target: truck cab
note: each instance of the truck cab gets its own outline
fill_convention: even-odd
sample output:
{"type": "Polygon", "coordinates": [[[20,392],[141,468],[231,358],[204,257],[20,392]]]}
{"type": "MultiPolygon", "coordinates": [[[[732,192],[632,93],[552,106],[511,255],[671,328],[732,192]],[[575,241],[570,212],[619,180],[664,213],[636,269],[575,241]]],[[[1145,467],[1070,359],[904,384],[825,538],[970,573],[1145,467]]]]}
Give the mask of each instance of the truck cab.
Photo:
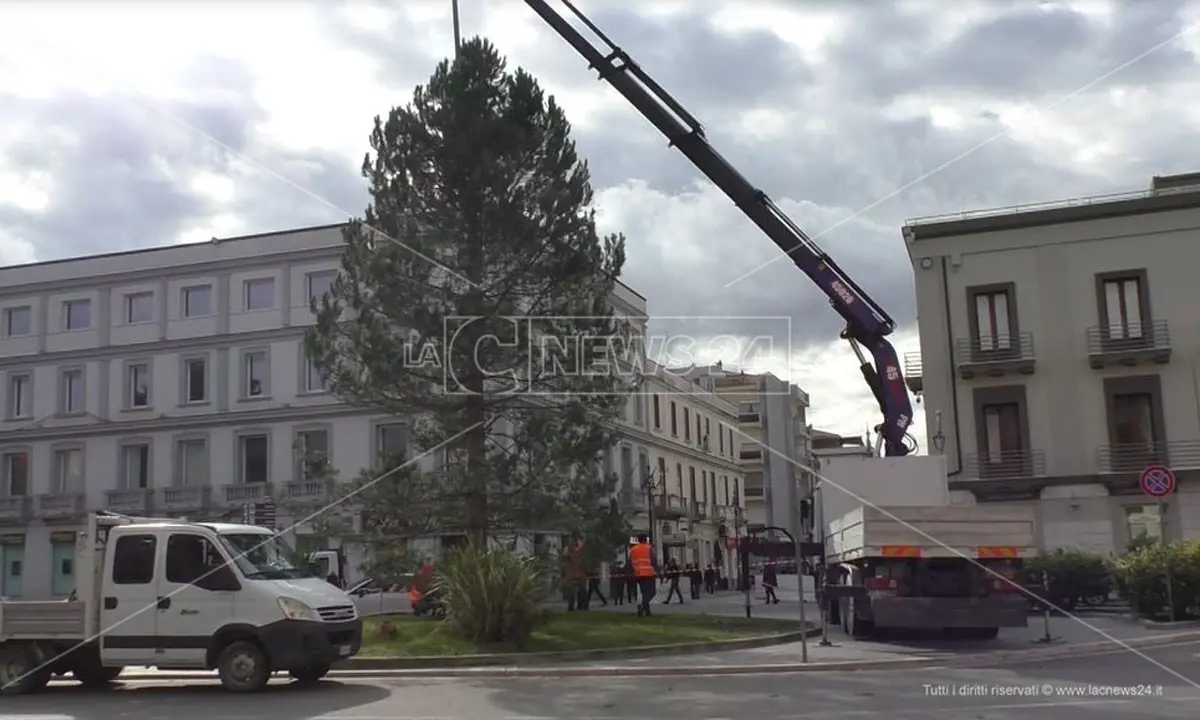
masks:
{"type": "Polygon", "coordinates": [[[262,527],[232,524],[160,522],[109,527],[99,585],[98,623],[101,661],[104,666],[145,665],[174,669],[219,669],[224,683],[229,672],[233,686],[266,684],[262,677],[274,670],[285,670],[297,675],[324,675],[332,663],[357,653],[361,642],[361,620],[351,599],[338,588],[317,577],[296,556],[281,537],[262,527]]]}

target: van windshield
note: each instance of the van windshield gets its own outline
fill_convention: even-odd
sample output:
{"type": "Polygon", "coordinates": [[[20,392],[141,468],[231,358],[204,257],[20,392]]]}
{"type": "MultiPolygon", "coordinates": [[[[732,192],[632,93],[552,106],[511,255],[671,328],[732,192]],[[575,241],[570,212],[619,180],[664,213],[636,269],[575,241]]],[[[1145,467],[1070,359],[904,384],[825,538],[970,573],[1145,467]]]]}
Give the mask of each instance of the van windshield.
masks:
{"type": "Polygon", "coordinates": [[[246,579],[296,579],[313,577],[312,573],[300,557],[280,536],[257,533],[231,533],[219,535],[221,541],[246,579]]]}

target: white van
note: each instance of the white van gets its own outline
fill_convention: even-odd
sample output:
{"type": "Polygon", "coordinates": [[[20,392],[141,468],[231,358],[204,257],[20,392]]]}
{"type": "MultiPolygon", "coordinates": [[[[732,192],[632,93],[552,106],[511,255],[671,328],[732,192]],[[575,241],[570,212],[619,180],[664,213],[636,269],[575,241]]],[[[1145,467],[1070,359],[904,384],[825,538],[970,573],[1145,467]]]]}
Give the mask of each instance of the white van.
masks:
{"type": "Polygon", "coordinates": [[[287,672],[301,683],[314,683],[328,673],[334,662],[356,655],[361,645],[362,621],[350,596],[311,572],[280,536],[265,528],[247,525],[127,517],[99,511],[91,516],[77,546],[78,587],[69,602],[0,601],[0,693],[17,694],[40,690],[53,676],[69,673],[85,685],[102,686],[114,680],[125,666],[150,666],[162,669],[216,669],[226,690],[250,693],[264,688],[273,672],[287,672]]]}

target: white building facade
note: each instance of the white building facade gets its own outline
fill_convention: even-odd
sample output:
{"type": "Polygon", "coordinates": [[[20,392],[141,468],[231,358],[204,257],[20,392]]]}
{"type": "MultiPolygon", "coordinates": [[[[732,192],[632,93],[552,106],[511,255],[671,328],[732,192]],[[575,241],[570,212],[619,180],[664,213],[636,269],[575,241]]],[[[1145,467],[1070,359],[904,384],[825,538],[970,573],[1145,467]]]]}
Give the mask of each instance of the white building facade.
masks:
{"type": "Polygon", "coordinates": [[[1022,502],[1039,507],[1041,545],[1121,553],[1137,535],[1193,537],[1200,533],[1200,397],[1196,364],[1200,351],[1194,268],[1200,258],[1200,174],[1155,178],[1151,190],[1126,195],[913,221],[903,230],[916,277],[921,353],[905,359],[910,388],[922,394],[933,447],[944,446],[954,502],[1022,502]],[[1139,491],[1139,474],[1150,465],[1168,465],[1177,475],[1178,488],[1161,513],[1157,502],[1139,491]]]}
{"type": "MultiPolygon", "coordinates": [[[[0,596],[38,598],[67,595],[74,587],[74,537],[87,511],[101,509],[143,515],[241,519],[245,506],[269,499],[280,509],[277,527],[335,500],[333,484],[310,474],[305,458],[323,454],[342,477],[351,477],[383,456],[407,452],[405,424],[393,417],[371,415],[333,399],[303,354],[303,333],[313,323],[309,299],[324,292],[337,273],[343,246],[339,226],[327,226],[0,269],[0,543],[0,596]]],[[[708,459],[681,445],[675,452],[650,429],[648,397],[632,398],[626,421],[632,439],[622,445],[655,457],[688,458],[704,477],[738,477],[733,457],[708,459]]],[[[644,319],[646,300],[620,284],[613,299],[617,312],[644,319]]],[[[298,545],[313,550],[331,541],[304,524],[296,527],[298,545]]],[[[717,496],[692,493],[686,498],[703,498],[705,519],[717,496]]]]}

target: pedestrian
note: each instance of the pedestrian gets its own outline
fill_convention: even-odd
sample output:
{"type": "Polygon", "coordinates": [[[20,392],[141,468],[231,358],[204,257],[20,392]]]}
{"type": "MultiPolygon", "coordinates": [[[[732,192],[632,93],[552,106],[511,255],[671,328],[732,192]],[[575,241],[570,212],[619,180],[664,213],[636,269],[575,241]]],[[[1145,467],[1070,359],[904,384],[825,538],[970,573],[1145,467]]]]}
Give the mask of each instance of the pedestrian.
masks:
{"type": "Polygon", "coordinates": [[[764,566],[762,573],[762,582],[766,597],[766,604],[778,604],[779,600],[776,594],[776,590],[778,583],[775,565],[771,563],[764,566]]]}
{"type": "Polygon", "coordinates": [[[684,604],[684,600],[680,588],[680,581],[682,572],[677,562],[673,559],[669,561],[666,572],[666,576],[669,583],[668,593],[663,605],[669,605],[672,597],[677,597],[679,604],[684,604]]]}
{"type": "Polygon", "coordinates": [[[624,604],[626,593],[624,585],[626,569],[623,564],[618,563],[610,570],[609,581],[609,594],[613,601],[614,605],[620,606],[624,604]]]}
{"type": "Polygon", "coordinates": [[[630,562],[625,565],[625,573],[624,580],[627,596],[627,600],[629,604],[638,604],[639,600],[639,581],[634,572],[634,568],[630,562]]]}
{"type": "Polygon", "coordinates": [[[701,588],[703,580],[702,573],[697,563],[689,564],[687,572],[690,588],[690,592],[692,599],[697,600],[701,598],[701,588]]]}
{"type": "Polygon", "coordinates": [[[717,573],[712,564],[708,564],[703,574],[704,585],[707,593],[710,595],[714,594],[718,580],[717,573]]]}
{"type": "Polygon", "coordinates": [[[608,602],[600,588],[600,579],[598,570],[594,570],[588,573],[587,580],[587,602],[589,603],[593,596],[599,599],[603,606],[607,606],[608,602]]]}
{"type": "Polygon", "coordinates": [[[656,593],[656,581],[657,569],[654,564],[653,550],[646,535],[638,535],[636,544],[629,551],[631,573],[641,594],[637,609],[638,616],[649,616],[651,612],[650,604],[656,593]]]}

